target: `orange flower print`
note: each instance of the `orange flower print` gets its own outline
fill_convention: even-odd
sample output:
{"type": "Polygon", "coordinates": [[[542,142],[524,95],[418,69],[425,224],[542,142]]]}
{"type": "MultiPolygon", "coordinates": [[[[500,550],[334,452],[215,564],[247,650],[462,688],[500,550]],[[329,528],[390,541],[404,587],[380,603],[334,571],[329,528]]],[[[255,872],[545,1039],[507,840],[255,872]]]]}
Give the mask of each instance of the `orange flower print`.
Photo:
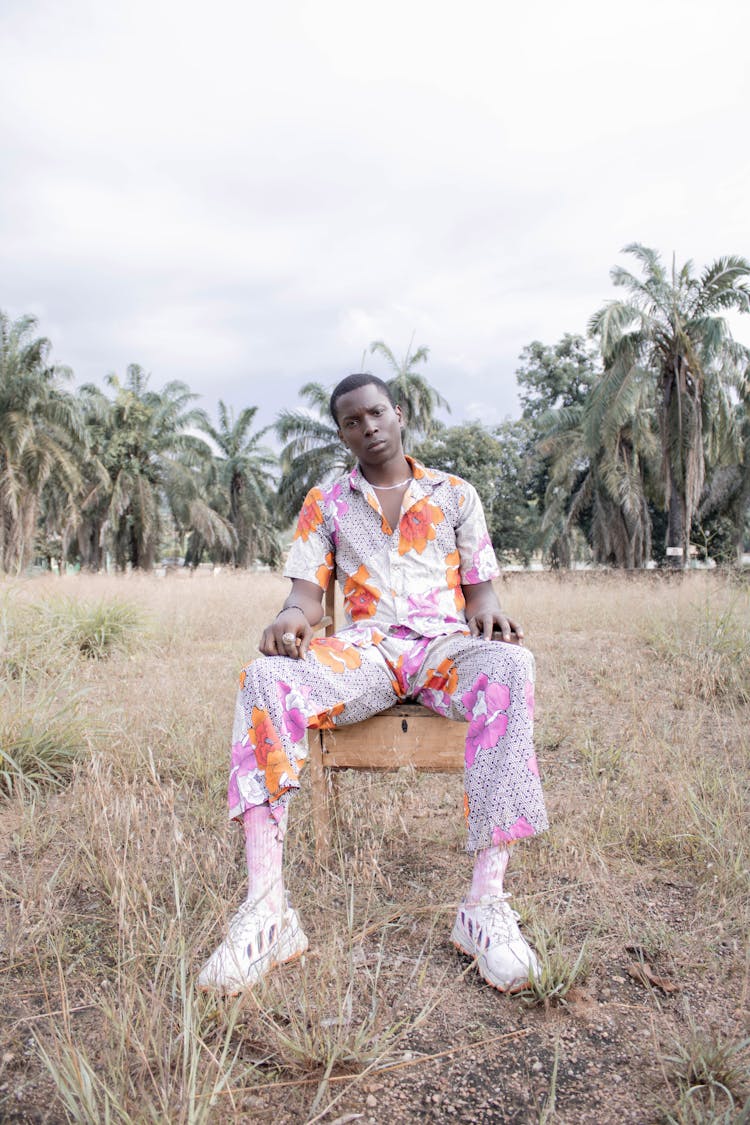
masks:
{"type": "Polygon", "coordinates": [[[468,796],[465,791],[463,800],[464,806],[464,814],[466,822],[468,823],[469,817],[469,803],[468,796]]]}
{"type": "Polygon", "coordinates": [[[446,565],[446,583],[449,590],[453,590],[456,608],[459,613],[463,611],[465,607],[465,598],[462,590],[460,573],[459,569],[460,565],[460,552],[456,550],[446,555],[445,559],[446,565]]]}
{"type": "Polygon", "coordinates": [[[458,549],[449,553],[445,556],[446,570],[446,582],[449,589],[454,589],[460,586],[460,575],[459,571],[460,563],[460,554],[458,549]]]}
{"type": "Polygon", "coordinates": [[[458,685],[458,670],[452,658],[446,658],[440,662],[437,669],[428,669],[425,687],[431,689],[453,695],[458,685]]]}
{"type": "Polygon", "coordinates": [[[246,681],[247,675],[247,669],[243,668],[240,673],[239,678],[239,686],[241,690],[244,689],[246,681]]]}
{"type": "Polygon", "coordinates": [[[441,509],[433,505],[428,500],[424,499],[413,506],[402,516],[399,526],[400,533],[399,554],[403,555],[412,550],[421,555],[426,547],[428,542],[434,540],[436,535],[436,525],[442,522],[445,518],[441,509]]]}
{"type": "Polygon", "coordinates": [[[328,637],[314,640],[310,643],[309,653],[336,673],[342,673],[347,669],[354,669],[361,666],[361,656],[357,649],[336,637],[328,637]]]}
{"type": "Polygon", "coordinates": [[[425,684],[419,695],[419,702],[436,712],[446,716],[450,715],[452,704],[452,697],[456,691],[458,684],[458,669],[451,658],[444,658],[436,669],[431,668],[427,670],[425,684]]]}
{"type": "Polygon", "coordinates": [[[335,717],[344,711],[344,704],[340,702],[334,705],[329,709],[314,716],[308,720],[308,728],[318,730],[328,730],[334,728],[335,724],[335,717]]]}
{"type": "Polygon", "coordinates": [[[380,599],[380,594],[376,587],[367,581],[371,576],[369,571],[365,565],[361,565],[355,573],[347,578],[344,588],[345,608],[355,622],[373,616],[376,612],[377,605],[380,599]]]}
{"type": "Polygon", "coordinates": [[[289,762],[269,715],[268,711],[254,706],[252,711],[251,724],[248,732],[254,751],[258,766],[264,773],[266,786],[271,800],[276,800],[293,785],[298,781],[299,770],[289,762]]]}
{"type": "Polygon", "coordinates": [[[301,538],[305,542],[309,537],[323,522],[323,515],[320,505],[323,495],[319,488],[314,488],[306,496],[299,518],[294,538],[301,538]]]}
{"type": "Polygon", "coordinates": [[[333,551],[326,552],[325,562],[318,567],[316,573],[316,579],[317,583],[323,590],[327,589],[333,569],[334,561],[333,551]]]}

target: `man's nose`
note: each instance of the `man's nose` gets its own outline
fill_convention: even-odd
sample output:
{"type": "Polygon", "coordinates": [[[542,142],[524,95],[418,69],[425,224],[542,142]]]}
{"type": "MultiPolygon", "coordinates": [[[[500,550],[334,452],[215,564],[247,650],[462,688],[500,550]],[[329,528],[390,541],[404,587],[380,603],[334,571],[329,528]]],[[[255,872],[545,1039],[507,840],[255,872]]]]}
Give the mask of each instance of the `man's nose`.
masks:
{"type": "Polygon", "coordinates": [[[365,431],[367,435],[377,432],[377,421],[375,417],[366,418],[365,425],[365,431]]]}

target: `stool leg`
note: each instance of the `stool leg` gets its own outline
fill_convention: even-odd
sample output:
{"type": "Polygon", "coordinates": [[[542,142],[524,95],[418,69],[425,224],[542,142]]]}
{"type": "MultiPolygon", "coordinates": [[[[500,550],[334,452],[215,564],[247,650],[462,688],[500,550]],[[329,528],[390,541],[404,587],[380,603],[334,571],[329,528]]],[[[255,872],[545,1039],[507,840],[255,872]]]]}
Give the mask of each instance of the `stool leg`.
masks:
{"type": "Polygon", "coordinates": [[[330,847],[330,824],[325,769],[323,763],[324,732],[316,732],[309,749],[309,761],[311,785],[312,811],[316,857],[319,862],[324,863],[328,858],[330,847]]]}

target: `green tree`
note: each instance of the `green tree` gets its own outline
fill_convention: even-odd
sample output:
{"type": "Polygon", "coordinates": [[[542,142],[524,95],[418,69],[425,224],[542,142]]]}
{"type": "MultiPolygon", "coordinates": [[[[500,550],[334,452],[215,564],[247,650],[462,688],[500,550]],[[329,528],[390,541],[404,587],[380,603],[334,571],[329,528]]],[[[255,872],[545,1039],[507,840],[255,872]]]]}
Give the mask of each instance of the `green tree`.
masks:
{"type": "Polygon", "coordinates": [[[612,409],[619,414],[617,403],[635,380],[650,379],[655,383],[661,448],[661,481],[664,505],[668,513],[667,546],[683,551],[675,565],[687,565],[691,526],[703,491],[706,469],[706,450],[716,436],[708,430],[730,426],[732,411],[727,389],[732,376],[746,361],[748,352],[733,340],[723,313],[732,308],[745,312],[750,309],[750,264],[741,257],[722,257],[706,268],[699,278],[694,276],[691,262],[667,272],[656,251],[635,243],[624,249],[641,264],[642,278],[618,266],[610,272],[615,285],[628,291],[626,300],[609,302],[590,320],[590,332],[599,340],[604,362],[601,390],[604,414],[612,409]]]}
{"type": "Polygon", "coordinates": [[[601,392],[602,382],[590,390],[584,402],[562,407],[539,417],[542,435],[539,448],[549,461],[541,542],[547,551],[554,551],[558,563],[571,564],[574,528],[579,528],[585,535],[596,563],[628,568],[641,567],[649,560],[651,551],[651,522],[648,496],[658,452],[651,387],[647,380],[632,381],[627,395],[618,400],[617,411],[601,392]]]}
{"type": "Polygon", "coordinates": [[[432,437],[424,440],[415,447],[414,453],[425,464],[466,479],[476,488],[483,505],[492,541],[499,559],[503,562],[521,561],[527,564],[531,557],[538,521],[537,509],[529,492],[529,477],[527,456],[528,422],[505,422],[491,433],[477,421],[452,427],[438,426],[432,437]]]}
{"type": "Polygon", "coordinates": [[[585,479],[588,462],[579,430],[582,407],[601,370],[597,347],[579,335],[565,334],[557,344],[548,345],[536,340],[522,350],[516,374],[523,418],[527,425],[527,442],[524,455],[529,480],[528,489],[539,514],[537,543],[553,566],[569,566],[575,553],[574,542],[579,530],[586,541],[590,531],[591,501],[585,479]],[[559,445],[552,432],[559,428],[561,432],[559,445]],[[562,436],[567,427],[570,432],[567,441],[562,436]]]}
{"type": "Polygon", "coordinates": [[[216,484],[213,490],[217,507],[226,515],[236,537],[231,553],[231,562],[238,567],[246,567],[256,558],[273,565],[277,562],[280,553],[273,512],[274,483],[272,474],[278,463],[276,455],[261,443],[267,429],[252,433],[252,426],[258,408],[254,406],[242,409],[238,417],[219,399],[217,428],[207,421],[201,422],[201,429],[213,440],[219,451],[212,461],[216,484]]]}
{"type": "Polygon", "coordinates": [[[553,345],[545,345],[539,341],[534,341],[522,350],[516,374],[523,417],[535,423],[547,411],[582,405],[585,401],[589,391],[596,381],[601,367],[597,349],[580,335],[565,334],[559,342],[553,345]]]}
{"type": "Polygon", "coordinates": [[[84,455],[86,436],[79,409],[73,397],[63,389],[63,381],[72,377],[69,369],[48,364],[51,343],[47,338],[34,336],[38,321],[29,315],[14,321],[0,311],[0,571],[19,572],[32,561],[39,514],[45,487],[54,482],[60,496],[68,499],[75,494],[79,481],[79,465],[84,455]]]}
{"type": "Polygon", "coordinates": [[[737,389],[738,394],[733,413],[733,425],[723,431],[726,441],[725,448],[714,452],[706,486],[697,514],[698,539],[704,546],[706,553],[720,562],[741,564],[743,552],[750,532],[750,366],[746,366],[738,382],[737,389]]]}
{"type": "Polygon", "coordinates": [[[182,381],[169,382],[159,393],[148,388],[148,376],[139,365],[128,365],[124,384],[114,375],[108,376],[105,383],[115,391],[112,400],[91,384],[81,389],[87,412],[92,453],[92,471],[87,480],[88,493],[81,506],[87,517],[78,535],[84,561],[93,567],[101,564],[105,540],[112,546],[118,570],[129,565],[148,570],[154,563],[165,512],[172,498],[174,511],[180,511],[185,502],[186,469],[210,459],[210,449],[204,441],[187,431],[205,421],[205,414],[191,404],[197,398],[182,381]]]}

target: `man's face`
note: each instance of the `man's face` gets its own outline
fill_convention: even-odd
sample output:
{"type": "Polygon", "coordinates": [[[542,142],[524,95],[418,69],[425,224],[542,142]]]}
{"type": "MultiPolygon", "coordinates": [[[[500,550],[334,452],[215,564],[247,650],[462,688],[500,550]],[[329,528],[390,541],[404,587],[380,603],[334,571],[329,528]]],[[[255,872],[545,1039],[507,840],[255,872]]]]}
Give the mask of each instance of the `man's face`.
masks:
{"type": "Polygon", "coordinates": [[[375,384],[368,384],[340,396],[337,401],[336,408],[340,437],[347,447],[352,451],[363,466],[381,466],[393,458],[403,456],[401,433],[401,407],[391,405],[386,395],[375,384]]]}

